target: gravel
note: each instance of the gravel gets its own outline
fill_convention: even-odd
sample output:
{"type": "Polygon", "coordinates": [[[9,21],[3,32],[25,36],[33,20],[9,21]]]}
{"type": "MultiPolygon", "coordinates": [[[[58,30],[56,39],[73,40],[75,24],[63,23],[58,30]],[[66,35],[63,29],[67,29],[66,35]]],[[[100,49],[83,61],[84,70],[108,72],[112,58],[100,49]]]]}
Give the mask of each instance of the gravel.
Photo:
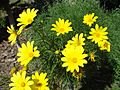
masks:
{"type": "Polygon", "coordinates": [[[15,63],[16,65],[17,56],[16,56],[18,49],[17,51],[17,46],[15,45],[11,46],[9,42],[7,41],[3,41],[0,45],[0,90],[9,90],[8,83],[9,85],[10,79],[10,74],[9,73],[11,69],[14,65],[15,63]]]}

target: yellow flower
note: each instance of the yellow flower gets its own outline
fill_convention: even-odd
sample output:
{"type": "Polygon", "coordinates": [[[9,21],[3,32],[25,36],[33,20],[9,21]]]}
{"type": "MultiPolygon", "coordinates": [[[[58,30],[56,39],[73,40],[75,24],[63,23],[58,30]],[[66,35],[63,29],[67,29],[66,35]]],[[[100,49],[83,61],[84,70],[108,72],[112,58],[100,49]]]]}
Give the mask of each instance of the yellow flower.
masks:
{"type": "Polygon", "coordinates": [[[94,42],[97,43],[103,40],[108,39],[108,37],[106,36],[108,33],[107,31],[106,33],[107,27],[103,28],[102,25],[100,28],[97,23],[95,26],[95,30],[94,28],[91,28],[91,32],[88,32],[92,35],[88,37],[88,39],[92,39],[92,42],[96,41],[94,42]]]}
{"type": "Polygon", "coordinates": [[[38,49],[37,51],[37,47],[35,47],[33,48],[34,41],[31,42],[31,44],[28,40],[27,45],[26,45],[23,43],[21,48],[18,49],[19,51],[17,55],[18,56],[19,56],[18,60],[17,61],[21,63],[19,64],[26,66],[33,58],[34,57],[39,57],[40,55],[38,49]]]}
{"type": "Polygon", "coordinates": [[[94,17],[94,13],[90,14],[86,14],[83,19],[83,23],[89,25],[91,27],[94,22],[96,22],[96,19],[99,17],[97,16],[94,17]]]}
{"type": "Polygon", "coordinates": [[[23,25],[21,26],[20,26],[19,30],[17,32],[18,35],[21,34],[21,33],[26,26],[27,25],[23,25]]]}
{"type": "Polygon", "coordinates": [[[13,26],[12,24],[11,26],[6,28],[9,29],[7,31],[10,35],[8,38],[9,42],[11,42],[11,46],[12,45],[16,43],[17,35],[18,35],[13,26]]]}
{"type": "Polygon", "coordinates": [[[10,75],[13,75],[16,71],[17,70],[16,67],[12,67],[10,71],[10,75]]]}
{"type": "Polygon", "coordinates": [[[25,71],[22,73],[17,72],[16,74],[14,73],[12,78],[11,76],[11,81],[13,82],[8,85],[11,86],[13,87],[9,90],[32,90],[30,86],[34,84],[34,82],[32,81],[30,81],[30,77],[27,76],[26,78],[26,72],[25,71]]]}
{"type": "Polygon", "coordinates": [[[95,52],[90,52],[90,58],[92,62],[95,62],[95,52]]]}
{"type": "Polygon", "coordinates": [[[78,37],[78,34],[74,35],[76,36],[71,39],[73,40],[69,40],[67,43],[66,47],[71,46],[69,45],[77,46],[81,46],[85,45],[84,40],[85,42],[85,38],[83,38],[83,33],[81,33],[78,37]]]}
{"type": "Polygon", "coordinates": [[[65,48],[62,52],[62,54],[65,56],[60,59],[64,62],[62,66],[63,67],[67,67],[67,71],[73,72],[75,69],[78,73],[79,71],[79,65],[80,67],[84,67],[83,63],[84,64],[87,64],[87,62],[84,58],[88,57],[87,56],[87,54],[83,54],[84,50],[83,47],[79,46],[76,47],[71,45],[70,47],[65,48]]]}
{"type": "Polygon", "coordinates": [[[108,50],[106,51],[110,52],[110,44],[111,46],[110,42],[106,41],[108,40],[104,40],[100,42],[99,41],[98,45],[100,48],[100,50],[108,50]]]}
{"type": "Polygon", "coordinates": [[[34,85],[30,86],[32,87],[32,90],[49,90],[48,83],[48,78],[46,78],[47,73],[41,73],[39,76],[39,74],[36,70],[35,75],[32,75],[32,80],[34,81],[34,85]]]}
{"type": "Polygon", "coordinates": [[[37,9],[36,11],[34,7],[31,11],[29,7],[25,12],[25,10],[18,16],[21,18],[17,18],[17,20],[19,23],[18,22],[17,26],[26,25],[26,26],[32,23],[34,19],[37,15],[36,13],[39,11],[37,9]]]}
{"type": "Polygon", "coordinates": [[[72,27],[69,26],[73,23],[69,22],[69,20],[66,20],[66,21],[63,19],[59,18],[58,22],[57,20],[56,23],[57,24],[53,24],[51,25],[55,28],[50,29],[56,31],[57,32],[57,36],[61,34],[64,34],[70,32],[68,31],[72,31],[72,27]]]}
{"type": "Polygon", "coordinates": [[[11,26],[6,28],[9,29],[7,31],[10,35],[8,38],[9,42],[11,42],[11,46],[12,45],[16,43],[17,36],[20,35],[25,26],[21,26],[18,31],[14,31],[16,30],[14,28],[12,24],[11,26]]]}

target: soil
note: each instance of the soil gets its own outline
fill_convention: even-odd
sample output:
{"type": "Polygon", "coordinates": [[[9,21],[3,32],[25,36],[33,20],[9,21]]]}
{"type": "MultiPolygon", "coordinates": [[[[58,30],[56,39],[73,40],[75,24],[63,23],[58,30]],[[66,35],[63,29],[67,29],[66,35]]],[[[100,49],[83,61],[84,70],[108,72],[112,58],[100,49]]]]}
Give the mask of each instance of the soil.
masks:
{"type": "Polygon", "coordinates": [[[0,90],[7,90],[8,88],[8,87],[7,83],[8,85],[7,81],[8,83],[10,78],[10,73],[9,73],[11,69],[14,65],[16,62],[17,58],[16,53],[17,55],[17,46],[15,45],[11,46],[9,42],[8,41],[4,41],[0,43],[0,90]]]}

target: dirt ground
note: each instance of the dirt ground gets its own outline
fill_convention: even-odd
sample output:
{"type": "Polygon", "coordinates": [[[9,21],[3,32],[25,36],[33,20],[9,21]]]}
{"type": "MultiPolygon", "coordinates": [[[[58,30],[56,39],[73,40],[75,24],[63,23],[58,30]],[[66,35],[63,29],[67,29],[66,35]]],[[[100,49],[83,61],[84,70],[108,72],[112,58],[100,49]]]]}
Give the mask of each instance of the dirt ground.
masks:
{"type": "Polygon", "coordinates": [[[16,53],[17,55],[17,46],[15,45],[13,46],[12,47],[8,41],[2,41],[4,42],[0,43],[0,90],[5,90],[5,87],[7,90],[8,86],[9,85],[7,85],[10,78],[10,73],[9,73],[11,69],[14,65],[16,62],[17,58],[16,53]]]}

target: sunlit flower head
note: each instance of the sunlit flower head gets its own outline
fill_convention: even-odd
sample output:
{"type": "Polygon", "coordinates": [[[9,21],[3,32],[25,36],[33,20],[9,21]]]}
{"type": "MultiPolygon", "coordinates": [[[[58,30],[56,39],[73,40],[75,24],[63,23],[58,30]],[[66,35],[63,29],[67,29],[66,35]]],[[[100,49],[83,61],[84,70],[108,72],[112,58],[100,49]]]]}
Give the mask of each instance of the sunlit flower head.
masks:
{"type": "Polygon", "coordinates": [[[88,32],[92,35],[88,37],[88,39],[92,39],[92,43],[93,42],[97,43],[103,40],[109,39],[108,38],[107,36],[108,32],[106,32],[107,28],[108,27],[103,28],[102,26],[99,27],[97,23],[95,26],[95,30],[94,28],[91,28],[91,32],[88,32]]]}
{"type": "Polygon", "coordinates": [[[15,30],[12,24],[11,26],[6,28],[8,29],[7,32],[11,35],[8,37],[8,41],[11,42],[11,46],[12,45],[16,43],[17,36],[20,35],[25,26],[24,25],[20,27],[18,31],[15,30]]]}
{"type": "Polygon", "coordinates": [[[7,32],[11,35],[8,37],[8,41],[11,42],[11,46],[12,45],[16,43],[17,35],[18,35],[13,26],[12,24],[11,26],[6,28],[8,29],[7,32]]]}
{"type": "Polygon", "coordinates": [[[33,58],[34,57],[39,57],[40,55],[38,49],[37,51],[37,47],[33,47],[34,41],[30,42],[28,41],[26,46],[24,43],[23,43],[21,47],[22,48],[18,48],[19,52],[18,52],[17,56],[19,56],[18,60],[17,61],[21,63],[19,64],[26,66],[33,58]]]}
{"type": "Polygon", "coordinates": [[[34,9],[36,8],[33,8],[32,11],[29,7],[26,11],[24,10],[20,15],[19,13],[19,18],[17,18],[17,20],[19,23],[18,22],[17,26],[26,25],[26,26],[32,23],[34,19],[37,15],[36,13],[39,11],[34,9]]]}
{"type": "Polygon", "coordinates": [[[23,29],[27,26],[25,25],[21,25],[23,26],[20,26],[18,31],[17,32],[18,35],[22,33],[23,29]]]}
{"type": "Polygon", "coordinates": [[[83,33],[79,34],[81,35],[76,34],[75,37],[73,37],[71,41],[70,39],[67,43],[66,47],[71,46],[69,45],[77,46],[81,46],[85,45],[84,40],[85,42],[85,38],[83,38],[83,33]]]}
{"type": "Polygon", "coordinates": [[[17,72],[15,75],[15,72],[11,78],[12,83],[9,84],[10,87],[11,85],[11,89],[9,90],[32,90],[30,86],[34,84],[34,82],[29,79],[31,78],[27,76],[26,78],[26,72],[25,71],[21,73],[17,72]]]}
{"type": "Polygon", "coordinates": [[[32,79],[34,82],[34,84],[32,86],[32,90],[49,90],[48,83],[48,78],[46,78],[47,73],[43,73],[39,74],[36,70],[35,75],[32,75],[32,79]]]}
{"type": "Polygon", "coordinates": [[[64,34],[70,32],[68,31],[72,31],[72,27],[70,26],[72,23],[68,21],[70,20],[66,20],[66,21],[63,19],[59,18],[58,22],[57,20],[56,23],[57,24],[53,24],[51,25],[55,28],[50,29],[53,30],[57,32],[57,36],[61,34],[64,34]]]}
{"type": "Polygon", "coordinates": [[[89,25],[91,27],[94,22],[96,22],[96,20],[98,17],[99,16],[94,16],[94,13],[90,14],[86,14],[83,19],[83,23],[89,25]]]}
{"type": "Polygon", "coordinates": [[[84,67],[84,64],[87,64],[87,60],[84,59],[87,57],[87,54],[83,54],[84,52],[84,51],[83,47],[79,46],[76,47],[71,45],[70,47],[65,48],[62,52],[62,54],[65,56],[60,59],[63,61],[62,67],[67,67],[67,71],[73,72],[75,69],[78,73],[79,71],[79,66],[82,67],[84,67]]]}
{"type": "Polygon", "coordinates": [[[106,41],[108,40],[104,40],[100,42],[99,41],[98,45],[100,48],[100,50],[108,50],[106,51],[110,52],[110,44],[111,46],[110,42],[106,41]]]}

